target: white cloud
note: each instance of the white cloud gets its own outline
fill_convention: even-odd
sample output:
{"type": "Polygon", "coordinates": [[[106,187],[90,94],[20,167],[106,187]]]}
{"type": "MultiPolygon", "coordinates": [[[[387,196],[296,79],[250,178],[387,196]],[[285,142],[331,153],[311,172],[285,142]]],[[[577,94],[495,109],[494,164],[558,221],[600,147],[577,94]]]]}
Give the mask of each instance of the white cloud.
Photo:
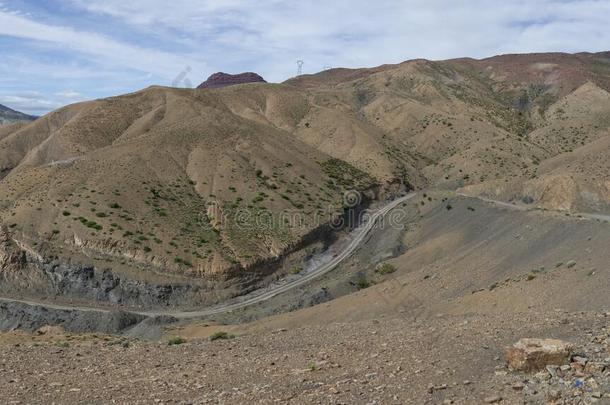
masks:
{"type": "Polygon", "coordinates": [[[89,55],[102,64],[120,66],[124,69],[130,69],[153,73],[160,76],[169,77],[183,67],[185,63],[201,66],[205,64],[202,60],[183,60],[188,58],[183,55],[179,60],[174,54],[146,48],[118,41],[101,34],[79,31],[67,26],[58,26],[41,23],[15,13],[0,10],[0,35],[38,41],[54,43],[63,51],[72,50],[76,52],[89,55]]]}
{"type": "Polygon", "coordinates": [[[83,97],[84,96],[80,93],[72,90],[62,90],[62,91],[54,93],[54,95],[55,95],[62,98],[71,99],[79,99],[83,97]]]}
{"type": "Polygon", "coordinates": [[[607,51],[610,37],[606,19],[610,12],[610,2],[599,0],[508,0],[501,2],[493,0],[314,0],[308,1],[252,0],[130,0],[70,0],[70,15],[54,14],[53,25],[37,16],[10,12],[0,1],[0,35],[18,38],[74,56],[61,63],[38,60],[36,53],[26,58],[17,54],[17,48],[0,58],[0,84],[9,83],[12,87],[35,77],[34,88],[45,88],[44,77],[53,78],[58,86],[44,92],[47,100],[65,99],[57,93],[70,89],[89,98],[134,90],[148,84],[168,84],[187,66],[193,67],[188,77],[195,85],[215,70],[234,72],[250,70],[260,73],[269,81],[282,81],[296,73],[296,59],[305,59],[305,72],[320,71],[325,65],[351,67],[372,66],[415,58],[442,59],[465,56],[484,57],[496,54],[553,51],[607,51]],[[99,22],[99,32],[79,28],[73,14],[75,10],[99,22]]]}
{"type": "Polygon", "coordinates": [[[206,50],[211,66],[237,65],[246,62],[254,66],[239,66],[244,70],[257,68],[271,80],[283,80],[295,70],[294,61],[298,58],[305,58],[307,71],[319,70],[325,65],[358,67],[364,65],[368,66],[420,57],[438,59],[466,56],[479,57],[508,52],[605,50],[610,42],[610,31],[605,20],[610,13],[610,2],[590,0],[540,0],[536,1],[520,0],[500,2],[488,0],[402,0],[337,0],[332,2],[316,0],[304,2],[269,0],[223,0],[209,1],[175,0],[170,3],[160,0],[109,0],[93,2],[73,1],[90,12],[99,13],[121,19],[142,29],[166,30],[167,35],[178,32],[190,38],[193,46],[206,50]]]}
{"type": "Polygon", "coordinates": [[[62,107],[65,103],[60,102],[55,100],[51,100],[40,94],[36,95],[32,94],[24,94],[20,95],[0,95],[0,104],[4,105],[18,111],[36,115],[41,115],[49,111],[62,107]]]}

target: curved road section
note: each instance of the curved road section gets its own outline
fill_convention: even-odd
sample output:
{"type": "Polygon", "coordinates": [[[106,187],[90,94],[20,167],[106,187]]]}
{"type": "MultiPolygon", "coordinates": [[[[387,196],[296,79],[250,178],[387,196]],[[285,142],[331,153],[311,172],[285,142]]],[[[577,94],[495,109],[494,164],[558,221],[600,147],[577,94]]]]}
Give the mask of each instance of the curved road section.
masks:
{"type": "MultiPolygon", "coordinates": [[[[387,214],[402,203],[414,197],[417,193],[411,193],[390,202],[369,216],[365,223],[364,223],[351,233],[352,239],[346,247],[329,261],[320,265],[298,278],[286,281],[282,284],[271,286],[239,298],[234,301],[200,310],[192,311],[127,311],[133,313],[148,316],[170,316],[181,319],[198,318],[229,312],[247,307],[270,299],[284,292],[306,284],[312,280],[329,272],[356,251],[376,224],[387,214]]],[[[32,301],[4,298],[0,298],[0,301],[13,302],[62,310],[73,310],[88,311],[111,312],[109,309],[75,306],[65,306],[32,301]]]]}
{"type": "Polygon", "coordinates": [[[142,313],[148,315],[169,315],[179,318],[194,318],[208,316],[233,311],[239,309],[268,300],[282,293],[305,284],[316,278],[326,274],[347,258],[361,245],[365,238],[374,227],[376,223],[388,213],[402,203],[415,196],[417,193],[411,193],[392,201],[370,216],[367,221],[353,232],[353,239],[345,249],[335,256],[328,262],[322,264],[302,277],[285,283],[253,297],[237,302],[224,304],[206,309],[197,311],[185,312],[148,312],[142,313]]]}

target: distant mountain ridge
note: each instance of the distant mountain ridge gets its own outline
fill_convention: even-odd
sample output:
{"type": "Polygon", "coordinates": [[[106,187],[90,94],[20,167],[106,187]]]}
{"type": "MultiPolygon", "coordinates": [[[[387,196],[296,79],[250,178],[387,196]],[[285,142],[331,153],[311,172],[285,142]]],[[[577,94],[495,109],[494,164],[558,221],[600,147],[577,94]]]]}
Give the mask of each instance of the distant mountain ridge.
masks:
{"type": "Polygon", "coordinates": [[[17,122],[28,122],[33,121],[38,118],[38,117],[25,114],[7,107],[3,105],[0,105],[0,125],[11,124],[17,122]]]}

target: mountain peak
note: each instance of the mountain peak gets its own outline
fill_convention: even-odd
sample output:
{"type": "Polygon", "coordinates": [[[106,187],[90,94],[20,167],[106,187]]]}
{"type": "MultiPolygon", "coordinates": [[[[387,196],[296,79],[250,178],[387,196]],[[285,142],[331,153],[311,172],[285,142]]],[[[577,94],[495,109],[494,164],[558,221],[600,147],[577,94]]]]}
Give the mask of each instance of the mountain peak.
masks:
{"type": "Polygon", "coordinates": [[[217,72],[208,77],[208,79],[199,85],[198,88],[217,88],[229,86],[238,84],[253,83],[266,83],[266,81],[259,75],[253,72],[246,72],[234,75],[222,72],[217,72]]]}

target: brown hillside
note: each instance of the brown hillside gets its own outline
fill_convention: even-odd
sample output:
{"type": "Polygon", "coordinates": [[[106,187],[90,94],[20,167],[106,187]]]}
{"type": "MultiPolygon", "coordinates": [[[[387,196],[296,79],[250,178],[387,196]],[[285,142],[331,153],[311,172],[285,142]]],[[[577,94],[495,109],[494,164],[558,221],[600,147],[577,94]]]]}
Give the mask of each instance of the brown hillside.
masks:
{"type": "Polygon", "coordinates": [[[609,158],[610,60],[607,53],[507,55],[481,60],[463,59],[440,61],[415,60],[371,69],[334,69],[314,75],[299,76],[282,84],[255,83],[217,89],[176,89],[153,87],[132,94],[68,106],[26,125],[1,129],[0,139],[0,222],[22,246],[42,257],[88,257],[105,262],[115,271],[142,278],[178,276],[201,280],[256,278],[253,272],[261,262],[272,261],[305,244],[333,214],[341,213],[343,193],[349,190],[367,191],[370,198],[382,198],[407,188],[441,187],[510,200],[523,200],[546,208],[604,212],[609,211],[609,158]],[[298,216],[298,222],[279,218],[285,211],[298,216]],[[269,227],[256,221],[262,217],[273,219],[269,227]]]}

